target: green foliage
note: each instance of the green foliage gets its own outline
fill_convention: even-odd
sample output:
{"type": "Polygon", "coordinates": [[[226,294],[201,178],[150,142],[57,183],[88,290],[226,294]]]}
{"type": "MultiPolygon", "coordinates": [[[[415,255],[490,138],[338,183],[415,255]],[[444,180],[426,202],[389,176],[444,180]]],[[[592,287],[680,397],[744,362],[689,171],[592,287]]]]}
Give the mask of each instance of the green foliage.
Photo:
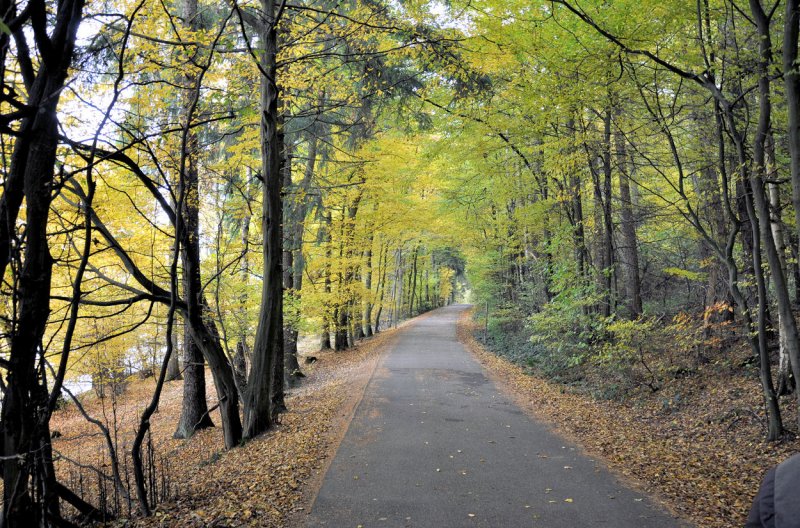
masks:
{"type": "Polygon", "coordinates": [[[644,385],[654,392],[660,389],[662,381],[662,374],[659,367],[652,367],[646,358],[658,349],[658,334],[663,331],[657,320],[650,318],[642,318],[634,320],[621,319],[610,321],[605,327],[608,337],[601,346],[595,347],[592,362],[598,369],[602,376],[610,380],[602,395],[611,398],[623,397],[628,391],[644,385]]]}
{"type": "Polygon", "coordinates": [[[663,269],[663,273],[677,277],[686,279],[691,281],[700,282],[707,280],[707,274],[699,272],[672,267],[667,267],[663,269]]]}
{"type": "Polygon", "coordinates": [[[592,288],[587,286],[574,286],[565,289],[557,294],[551,301],[543,306],[541,310],[530,317],[529,328],[532,333],[531,341],[543,347],[547,352],[545,371],[556,372],[581,365],[589,357],[592,344],[602,340],[606,330],[606,319],[594,311],[598,299],[592,288]]]}
{"type": "Polygon", "coordinates": [[[656,325],[654,320],[645,318],[635,320],[619,319],[610,321],[605,327],[608,337],[601,346],[597,347],[592,359],[600,365],[629,365],[638,360],[645,347],[652,345],[652,333],[656,325]]]}

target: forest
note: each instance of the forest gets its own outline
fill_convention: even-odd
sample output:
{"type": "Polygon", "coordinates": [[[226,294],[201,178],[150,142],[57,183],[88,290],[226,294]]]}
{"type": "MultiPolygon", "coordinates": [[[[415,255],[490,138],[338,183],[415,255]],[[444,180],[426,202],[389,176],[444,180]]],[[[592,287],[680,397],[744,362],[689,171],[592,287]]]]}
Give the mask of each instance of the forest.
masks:
{"type": "Polygon", "coordinates": [[[411,318],[449,304],[472,304],[472,335],[485,348],[529,375],[607,405],[657,405],[665,421],[696,403],[712,406],[726,390],[742,398],[717,416],[725,431],[749,440],[729,452],[796,453],[800,425],[800,136],[800,0],[216,0],[0,0],[0,179],[0,347],[2,527],[67,526],[117,521],[146,523],[179,497],[184,473],[170,471],[171,450],[159,438],[177,438],[202,464],[270,435],[303,435],[303,420],[288,434],[293,398],[314,378],[411,318]],[[81,421],[83,448],[67,449],[65,417],[81,421]],[[165,424],[158,416],[175,395],[180,418],[165,424]]]}

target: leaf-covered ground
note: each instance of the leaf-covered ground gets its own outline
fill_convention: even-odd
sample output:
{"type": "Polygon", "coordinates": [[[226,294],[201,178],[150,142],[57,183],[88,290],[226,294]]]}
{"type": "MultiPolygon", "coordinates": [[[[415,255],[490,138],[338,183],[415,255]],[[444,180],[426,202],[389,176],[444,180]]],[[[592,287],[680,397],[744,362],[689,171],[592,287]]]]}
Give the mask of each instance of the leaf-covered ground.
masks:
{"type": "MultiPolygon", "coordinates": [[[[330,458],[379,356],[379,352],[386,347],[394,332],[390,330],[346,352],[314,352],[318,362],[303,366],[307,377],[299,388],[291,390],[287,403],[289,411],[282,416],[281,424],[271,432],[236,449],[224,452],[221,429],[217,427],[200,432],[188,441],[172,439],[172,435],[180,414],[182,381],[167,383],[158,413],[153,417],[153,440],[158,466],[163,468],[157,478],[162,486],[170,489],[171,500],[158,505],[153,516],[146,519],[125,515],[113,524],[140,526],[249,526],[258,527],[285,526],[303,515],[330,458]]],[[[81,488],[86,496],[97,503],[92,466],[109,471],[102,441],[95,428],[84,420],[72,404],[54,415],[53,427],[61,436],[54,441],[54,448],[61,457],[57,465],[58,477],[74,489],[81,488]],[[76,463],[85,466],[81,472],[76,463]]],[[[153,379],[131,382],[114,406],[109,398],[99,399],[92,392],[83,397],[87,409],[93,416],[118,424],[119,444],[124,452],[129,449],[132,426],[149,400],[154,384],[153,379]]],[[[214,386],[208,386],[209,403],[215,402],[214,386]]],[[[219,425],[219,415],[214,412],[214,422],[219,425]]]]}
{"type": "MultiPolygon", "coordinates": [[[[582,445],[588,454],[604,460],[611,469],[640,488],[654,495],[672,511],[704,528],[742,527],[754,495],[766,470],[800,449],[800,440],[772,444],[764,441],[763,408],[757,381],[737,374],[698,376],[682,379],[672,387],[665,387],[660,393],[623,402],[601,401],[569,391],[565,386],[533,376],[521,367],[485,350],[474,337],[477,327],[468,312],[459,323],[459,337],[504,390],[526,411],[551,423],[556,431],[582,445]]],[[[789,424],[795,415],[792,405],[786,407],[785,419],[789,424]]]]}
{"type": "MultiPolygon", "coordinates": [[[[742,375],[696,375],[664,387],[659,393],[619,402],[596,399],[569,391],[565,386],[530,375],[523,368],[484,350],[473,336],[475,327],[468,315],[459,322],[459,336],[504,390],[531,414],[552,424],[555,430],[583,446],[587,453],[605,461],[617,474],[660,499],[670,509],[701,527],[740,527],[765,470],[800,449],[798,440],[774,444],[764,442],[763,411],[756,380],[742,375]]],[[[153,425],[153,442],[163,470],[159,477],[173,498],[157,506],[153,518],[123,517],[118,524],[144,526],[286,526],[300,523],[378,358],[393,337],[391,330],[347,353],[317,352],[318,362],[304,366],[309,378],[288,397],[289,411],[274,431],[235,450],[223,451],[220,427],[200,432],[189,441],[171,439],[180,411],[182,382],[169,382],[153,425]]],[[[71,404],[54,416],[53,429],[62,435],[55,440],[59,477],[73,487],[93,488],[92,470],[75,465],[100,467],[107,472],[102,439],[71,404]]],[[[114,404],[90,394],[83,397],[89,413],[117,426],[121,450],[129,449],[132,428],[153,389],[153,379],[132,382],[114,404]]],[[[795,409],[787,405],[785,419],[791,423],[795,409]]],[[[209,402],[215,402],[213,386],[208,386],[209,402]]]]}

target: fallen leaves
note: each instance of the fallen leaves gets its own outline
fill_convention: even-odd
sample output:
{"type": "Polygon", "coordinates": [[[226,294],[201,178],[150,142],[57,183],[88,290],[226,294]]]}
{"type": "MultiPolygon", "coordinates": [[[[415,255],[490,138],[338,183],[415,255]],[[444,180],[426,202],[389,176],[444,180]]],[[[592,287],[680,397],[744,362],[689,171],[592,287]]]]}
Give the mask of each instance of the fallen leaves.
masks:
{"type": "MultiPolygon", "coordinates": [[[[705,528],[735,528],[743,525],[753,497],[766,470],[800,449],[800,443],[797,439],[778,444],[765,444],[759,414],[763,406],[755,380],[729,374],[681,380],[683,406],[665,412],[662,400],[667,394],[669,386],[656,395],[625,403],[595,400],[585,395],[572,393],[565,386],[529,375],[520,367],[483,349],[473,336],[473,324],[466,311],[458,326],[459,338],[490,373],[499,379],[519,405],[539,418],[555,424],[560,434],[574,438],[593,457],[602,458],[611,469],[644,483],[646,491],[655,492],[671,509],[705,528]],[[737,420],[740,415],[749,418],[737,420]]],[[[794,403],[786,404],[786,415],[794,415],[794,403]]],[[[548,458],[545,453],[537,453],[538,458],[548,458]]]]}
{"type": "MultiPolygon", "coordinates": [[[[169,462],[166,478],[176,488],[173,501],[159,504],[152,517],[120,520],[126,526],[152,527],[159,526],[200,527],[213,526],[240,527],[283,527],[304,511],[313,477],[321,473],[335,441],[332,434],[344,407],[360,380],[366,383],[365,373],[395,331],[388,331],[345,353],[317,352],[318,361],[305,367],[307,377],[301,386],[290,391],[288,402],[289,411],[281,416],[281,423],[273,430],[241,447],[228,451],[220,451],[223,444],[221,427],[198,432],[191,440],[176,440],[171,437],[181,409],[182,384],[178,382],[166,384],[159,411],[153,419],[153,439],[157,453],[164,455],[169,462]]],[[[55,442],[55,447],[83,463],[102,465],[102,440],[71,405],[54,415],[53,424],[64,435],[55,442]]],[[[116,409],[121,433],[128,431],[152,392],[152,379],[132,383],[116,409]]],[[[89,398],[85,403],[89,412],[98,415],[109,414],[103,403],[89,398]]],[[[216,397],[212,381],[208,379],[208,398],[212,403],[216,397]]],[[[56,471],[68,471],[68,466],[62,460],[56,471]]],[[[215,412],[214,421],[219,425],[219,417],[215,412]]]]}

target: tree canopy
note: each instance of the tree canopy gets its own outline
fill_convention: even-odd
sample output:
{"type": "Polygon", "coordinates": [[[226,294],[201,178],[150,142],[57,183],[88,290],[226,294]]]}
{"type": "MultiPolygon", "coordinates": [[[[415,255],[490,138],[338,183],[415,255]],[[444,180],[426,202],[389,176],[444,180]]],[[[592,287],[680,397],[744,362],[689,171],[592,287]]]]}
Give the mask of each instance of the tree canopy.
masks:
{"type": "Polygon", "coordinates": [[[617,392],[659,388],[661,380],[684,368],[654,361],[649,336],[676,336],[684,361],[694,366],[744,346],[764,402],[765,438],[776,442],[799,426],[800,340],[795,316],[800,298],[800,74],[797,67],[800,6],[797,0],[599,1],[428,0],[162,1],[5,0],[0,35],[2,89],[0,93],[2,330],[0,370],[4,521],[10,526],[57,525],[66,502],[91,519],[116,514],[66,488],[53,462],[50,420],[65,398],[80,404],[79,388],[88,383],[99,393],[117,392],[134,372],[158,380],[126,452],[105,419],[92,417],[113,461],[101,475],[140,515],[150,515],[156,498],[143,453],[165,381],[184,378],[183,414],[175,435],[185,438],[212,424],[209,409],[218,410],[226,448],[232,449],[272,428],[286,408],[284,393],[302,382],[301,343],[341,351],[407,318],[455,302],[473,303],[486,313],[486,342],[553,377],[613,377],[617,392]],[[217,399],[206,401],[205,368],[210,372],[217,399]],[[130,457],[134,482],[123,477],[130,457]]]}

